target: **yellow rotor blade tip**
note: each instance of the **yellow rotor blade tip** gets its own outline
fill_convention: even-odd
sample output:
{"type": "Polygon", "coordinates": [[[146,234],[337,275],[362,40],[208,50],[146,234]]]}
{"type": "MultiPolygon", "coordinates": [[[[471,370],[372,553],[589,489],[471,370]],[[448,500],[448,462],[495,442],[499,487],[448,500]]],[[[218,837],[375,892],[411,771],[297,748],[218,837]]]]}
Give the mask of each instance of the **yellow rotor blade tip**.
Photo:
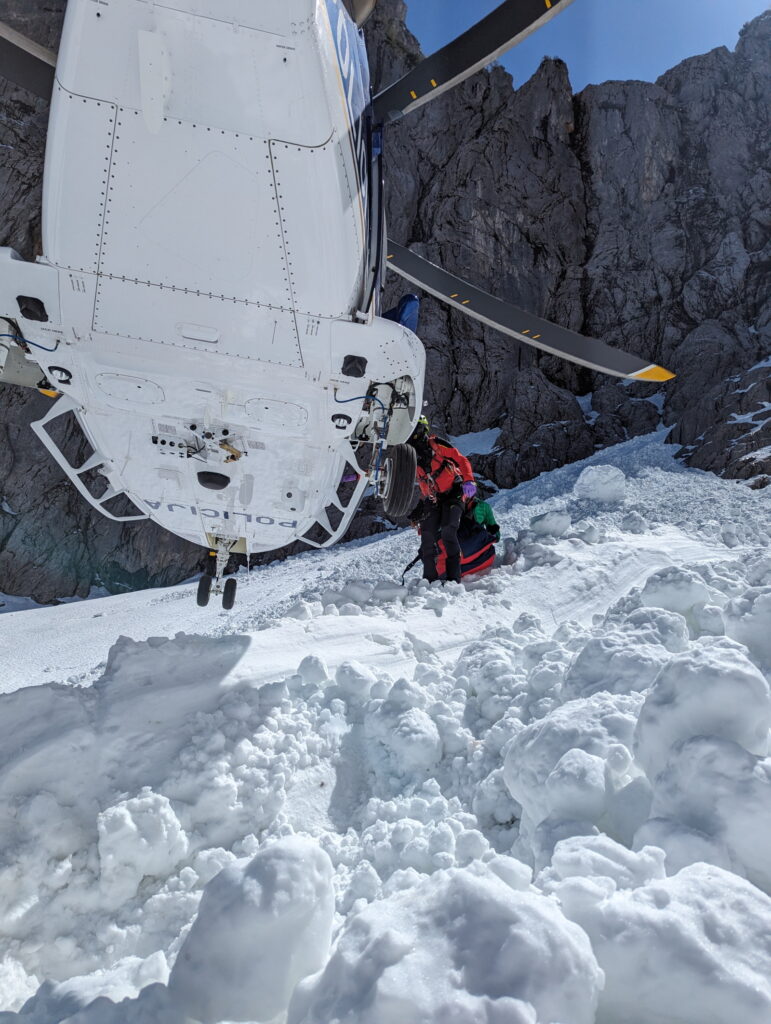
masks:
{"type": "Polygon", "coordinates": [[[654,365],[631,375],[634,379],[651,381],[662,382],[674,379],[675,374],[658,365],[654,365]]]}

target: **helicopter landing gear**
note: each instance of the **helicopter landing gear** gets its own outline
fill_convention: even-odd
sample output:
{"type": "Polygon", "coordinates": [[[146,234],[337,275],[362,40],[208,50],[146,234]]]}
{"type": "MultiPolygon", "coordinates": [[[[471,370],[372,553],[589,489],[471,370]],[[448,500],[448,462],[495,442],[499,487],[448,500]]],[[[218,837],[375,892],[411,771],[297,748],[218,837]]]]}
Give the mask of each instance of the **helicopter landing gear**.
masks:
{"type": "Polygon", "coordinates": [[[217,595],[222,594],[222,605],[224,610],[230,610],[234,607],[237,585],[237,579],[230,577],[222,583],[222,575],[227,565],[233,544],[229,542],[220,542],[215,550],[210,550],[208,555],[204,573],[199,580],[197,591],[197,603],[199,607],[207,607],[212,592],[217,595]]]}
{"type": "Polygon", "coordinates": [[[211,575],[205,574],[199,579],[197,591],[197,603],[199,607],[204,607],[208,605],[213,579],[211,575]]]}
{"type": "Polygon", "coordinates": [[[224,610],[230,610],[233,608],[235,601],[237,582],[234,577],[230,577],[224,582],[222,605],[224,610]]]}

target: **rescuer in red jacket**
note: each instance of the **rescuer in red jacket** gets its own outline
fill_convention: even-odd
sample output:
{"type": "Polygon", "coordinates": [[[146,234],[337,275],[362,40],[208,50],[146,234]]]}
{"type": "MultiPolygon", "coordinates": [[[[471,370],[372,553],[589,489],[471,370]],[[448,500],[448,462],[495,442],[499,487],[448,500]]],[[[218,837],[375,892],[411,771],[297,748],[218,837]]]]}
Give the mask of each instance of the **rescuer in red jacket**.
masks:
{"type": "Polygon", "coordinates": [[[469,460],[447,441],[431,433],[427,418],[422,415],[408,443],[417,451],[417,480],[421,493],[421,500],[410,515],[411,522],[420,528],[421,536],[420,556],[423,563],[423,577],[431,582],[438,578],[436,565],[437,541],[441,538],[446,552],[446,580],[461,582],[461,552],[457,532],[466,504],[476,493],[473,471],[469,460]]]}

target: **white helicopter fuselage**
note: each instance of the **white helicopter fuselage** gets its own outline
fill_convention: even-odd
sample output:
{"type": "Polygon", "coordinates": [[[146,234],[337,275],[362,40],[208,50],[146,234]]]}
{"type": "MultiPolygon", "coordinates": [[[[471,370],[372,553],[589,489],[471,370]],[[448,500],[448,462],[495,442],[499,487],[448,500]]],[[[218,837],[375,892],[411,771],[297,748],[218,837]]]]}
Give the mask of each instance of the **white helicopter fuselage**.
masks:
{"type": "Polygon", "coordinates": [[[55,352],[33,355],[62,396],[36,431],[86,498],[110,516],[111,496],[126,494],[138,511],[183,538],[208,547],[222,543],[245,553],[277,549],[321,526],[323,544],[341,537],[368,483],[367,471],[356,466],[357,439],[406,441],[420,409],[425,356],[418,338],[399,324],[376,316],[371,155],[364,114],[370,98],[367,65],[360,34],[339,0],[69,0],[52,99],[44,183],[43,256],[33,265],[4,255],[3,291],[40,298],[48,321],[17,319],[26,338],[55,352]],[[80,467],[69,467],[47,429],[61,414],[73,413],[95,454],[80,467]],[[88,482],[89,469],[99,469],[110,488],[100,496],[88,482]]]}

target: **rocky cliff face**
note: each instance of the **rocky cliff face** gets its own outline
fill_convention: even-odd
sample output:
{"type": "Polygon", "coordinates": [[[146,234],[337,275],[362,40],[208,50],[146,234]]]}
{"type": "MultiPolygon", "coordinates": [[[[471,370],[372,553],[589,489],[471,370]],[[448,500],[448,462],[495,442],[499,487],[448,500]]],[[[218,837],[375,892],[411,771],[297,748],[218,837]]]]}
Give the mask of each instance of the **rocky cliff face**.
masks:
{"type": "MultiPolygon", "coordinates": [[[[769,118],[771,98],[767,74],[771,12],[745,27],[735,53],[723,48],[686,61],[654,82],[610,82],[573,96],[566,66],[547,59],[533,78],[515,92],[509,75],[497,67],[483,73],[391,129],[388,140],[390,235],[489,290],[539,314],[670,367],[679,375],[670,385],[623,384],[522,348],[427,299],[420,330],[429,351],[429,403],[435,419],[451,434],[501,426],[499,453],[475,461],[479,470],[503,487],[654,427],[661,421],[674,427],[669,438],[692,465],[745,479],[771,473],[771,408],[767,409],[770,368],[759,366],[771,349],[769,278],[769,118]]],[[[404,28],[403,0],[382,0],[366,31],[376,41],[391,35],[391,49],[375,48],[377,85],[386,85],[419,57],[417,42],[404,28]]]]}
{"type": "MultiPolygon", "coordinates": [[[[722,48],[679,65],[654,84],[613,81],[573,96],[565,64],[548,59],[531,80],[515,92],[509,74],[494,66],[390,129],[387,140],[389,235],[470,280],[537,313],[669,366],[680,375],[671,385],[625,385],[534,352],[428,299],[423,303],[421,333],[428,352],[428,410],[441,429],[454,434],[500,426],[499,450],[476,460],[478,472],[505,487],[664,422],[673,427],[669,438],[691,464],[762,484],[771,472],[770,366],[769,235],[771,185],[767,136],[771,100],[764,67],[771,40],[771,13],[746,27],[735,53],[722,48]]],[[[58,471],[27,426],[46,406],[38,394],[0,387],[0,590],[42,600],[87,593],[92,585],[133,588],[175,582],[196,570],[201,552],[150,525],[120,527],[92,513],[58,471]]],[[[39,211],[46,107],[0,81],[0,242],[31,258],[39,243],[39,211]]],[[[404,26],[403,0],[381,0],[366,30],[375,85],[386,85],[419,59],[419,46],[404,26]]],[[[49,47],[57,43],[65,0],[31,6],[23,0],[0,0],[0,18],[49,47]]],[[[401,282],[389,279],[387,299],[399,296],[401,282]]],[[[356,530],[368,529],[366,515],[356,530]]]]}

